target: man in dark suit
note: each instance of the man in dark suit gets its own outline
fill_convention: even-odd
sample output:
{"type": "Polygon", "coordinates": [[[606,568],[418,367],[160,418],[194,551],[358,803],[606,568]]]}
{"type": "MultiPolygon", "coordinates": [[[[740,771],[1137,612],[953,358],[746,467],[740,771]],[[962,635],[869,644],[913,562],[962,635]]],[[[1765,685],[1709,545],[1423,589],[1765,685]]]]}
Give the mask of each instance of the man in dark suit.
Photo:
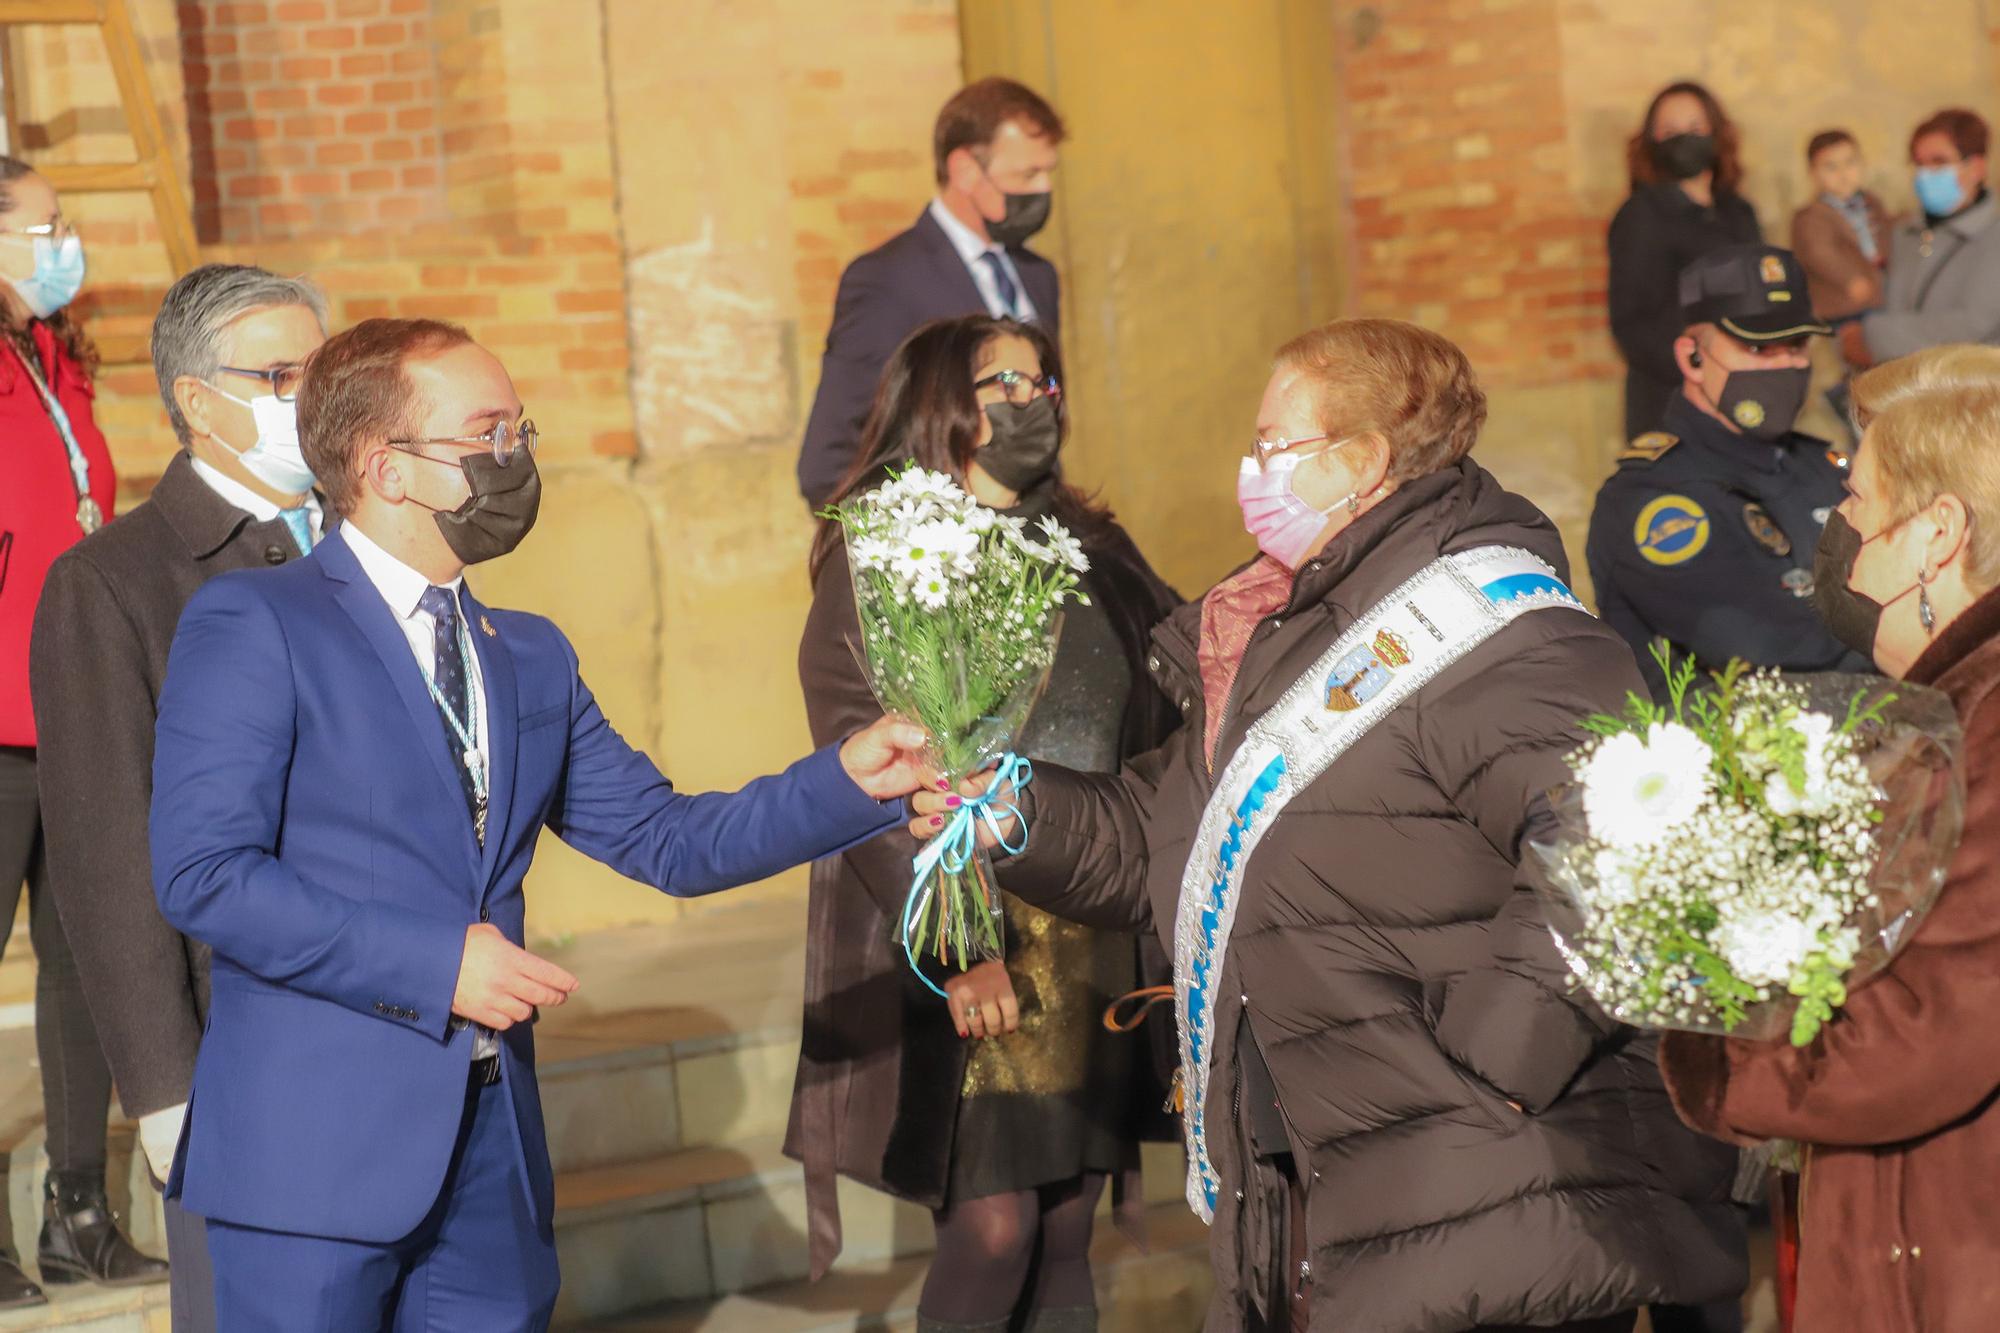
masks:
{"type": "Polygon", "coordinates": [[[798,463],[800,491],[815,509],[833,497],[854,458],[882,370],[895,349],[914,329],[934,320],[981,313],[1039,323],[1053,338],[1059,331],[1059,287],[1055,268],[1024,245],[1047,222],[1063,124],[1054,109],[1032,90],[1011,80],[990,77],[963,88],[941,109],[932,138],[938,194],[910,229],[854,260],[842,275],[816,394],[798,463]]]}
{"type": "Polygon", "coordinates": [[[679,896],[706,894],[847,848],[901,822],[899,798],[923,780],[921,728],[888,719],[733,794],[681,795],[610,727],[581,678],[573,647],[548,619],[484,606],[463,583],[464,568],[514,549],[539,511],[534,432],[504,367],[456,326],[425,320],[368,320],[330,339],[310,361],[298,401],[303,449],[340,524],[304,562],[215,578],[193,596],[177,630],[158,713],[151,829],[155,890],[166,920],[212,948],[212,1000],[169,1190],[207,1223],[221,1327],[327,1333],[414,1328],[485,1333],[546,1329],[557,1291],[551,1172],[535,1075],[532,1017],[577,989],[576,978],[524,949],[525,878],[542,828],[623,873],[679,896]]]}
{"type": "MultiPolygon", "coordinates": [[[[158,383],[181,448],[146,502],[67,551],[52,567],[34,621],[30,667],[38,733],[45,844],[60,912],[121,1103],[140,1122],[140,1139],[156,1180],[165,1182],[181,1127],[208,1003],[208,950],[167,925],[154,898],[148,849],[155,713],[175,626],[194,591],[220,572],[285,563],[306,553],[322,523],[297,443],[292,401],[303,362],[325,339],[323,298],[309,284],[246,265],[205,265],[184,276],[168,291],[153,327],[152,352],[158,383]]],[[[204,1223],[169,1199],[166,1210],[175,1333],[215,1329],[204,1223]]]]}

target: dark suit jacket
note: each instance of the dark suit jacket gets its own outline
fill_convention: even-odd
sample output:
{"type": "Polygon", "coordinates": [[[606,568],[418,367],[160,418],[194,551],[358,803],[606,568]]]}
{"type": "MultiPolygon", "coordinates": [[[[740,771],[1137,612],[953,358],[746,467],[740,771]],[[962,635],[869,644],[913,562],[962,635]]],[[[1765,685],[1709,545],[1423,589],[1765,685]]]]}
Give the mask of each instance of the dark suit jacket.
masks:
{"type": "MultiPolygon", "coordinates": [[[[926,208],[911,228],[853,261],[842,275],[822,366],[821,378],[809,418],[797,470],[802,495],[816,509],[830,499],[851,463],[884,366],[905,338],[930,321],[986,313],[986,306],[971,275],[950,240],[926,208]]],[[[1036,323],[1056,338],[1060,325],[1058,276],[1052,264],[1022,247],[1007,250],[1036,310],[1036,323]]]]}
{"type": "MultiPolygon", "coordinates": [[[[525,941],[525,881],[543,828],[620,873],[681,897],[712,893],[845,848],[902,822],[901,803],[871,801],[845,773],[833,745],[736,793],[681,794],[610,726],[580,676],[575,652],[559,629],[544,617],[482,606],[466,587],[459,596],[484,683],[492,789],[484,843],[478,842],[443,724],[403,632],[340,529],[294,566],[215,578],[192,597],[176,631],[158,711],[150,833],[155,891],[166,920],[213,948],[212,1005],[197,1060],[190,1114],[166,1189],[196,1215],[258,1229],[383,1244],[410,1234],[441,1196],[462,1121],[475,1034],[449,1022],[468,927],[487,921],[518,946],[525,941]]],[[[535,1076],[532,1025],[519,1024],[500,1035],[500,1074],[530,1197],[515,1226],[548,1228],[554,1186],[535,1076]]]]}
{"type": "Polygon", "coordinates": [[[299,554],[283,521],[257,522],[202,483],[185,454],[176,456],[146,502],[65,552],[50,570],[34,621],[30,655],[31,685],[40,740],[38,767],[51,884],[123,1107],[135,1117],[186,1101],[208,1003],[208,950],[165,923],[153,895],[148,848],[155,712],[175,628],[188,599],[204,582],[224,571],[282,564],[299,554]]]}

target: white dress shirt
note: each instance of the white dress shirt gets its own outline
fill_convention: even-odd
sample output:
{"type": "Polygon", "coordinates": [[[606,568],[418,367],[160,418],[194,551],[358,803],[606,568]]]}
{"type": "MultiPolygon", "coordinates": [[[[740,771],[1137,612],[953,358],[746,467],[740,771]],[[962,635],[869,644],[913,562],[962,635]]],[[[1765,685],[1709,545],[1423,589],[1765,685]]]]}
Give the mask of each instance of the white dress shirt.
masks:
{"type": "Polygon", "coordinates": [[[928,211],[950,240],[973,279],[991,316],[996,318],[1011,317],[1023,321],[1036,320],[1037,312],[1019,272],[1004,247],[982,239],[949,211],[941,199],[933,199],[928,211]],[[1008,310],[989,267],[980,257],[989,253],[995,255],[1014,284],[1017,295],[1015,309],[1008,310]]]}
{"type": "MultiPolygon", "coordinates": [[[[432,586],[425,576],[387,553],[351,519],[343,524],[340,532],[368,578],[386,602],[427,681],[436,674],[435,617],[418,606],[423,594],[432,586]]],[[[482,756],[491,756],[483,674],[476,648],[465,655],[469,702],[474,703],[475,745],[482,756]]],[[[473,1059],[481,1059],[498,1053],[498,1039],[488,1028],[476,1025],[473,1059]]],[[[462,575],[447,585],[459,607],[462,625],[465,615],[462,575]]],[[[472,641],[469,624],[466,642],[472,641]]],[[[454,736],[452,748],[455,757],[457,748],[454,736]]]]}
{"type": "MultiPolygon", "coordinates": [[[[281,513],[280,506],[250,489],[199,458],[189,457],[192,467],[197,476],[214,492],[232,506],[248,513],[257,521],[266,522],[277,520],[281,513]]],[[[324,534],[324,516],[318,496],[308,492],[302,503],[308,514],[312,534],[316,543],[324,534]]]]}

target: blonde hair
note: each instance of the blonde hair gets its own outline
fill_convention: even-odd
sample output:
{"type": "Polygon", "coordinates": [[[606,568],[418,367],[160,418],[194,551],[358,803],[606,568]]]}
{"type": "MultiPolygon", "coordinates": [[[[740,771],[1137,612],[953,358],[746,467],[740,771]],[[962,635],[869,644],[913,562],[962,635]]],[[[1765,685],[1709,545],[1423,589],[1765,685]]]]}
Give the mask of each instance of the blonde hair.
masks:
{"type": "Polygon", "coordinates": [[[2000,347],[1961,344],[1933,347],[1870,370],[1853,381],[1852,400],[1856,428],[1866,433],[1862,445],[1872,454],[1891,513],[1899,523],[1947,492],[1962,499],[1969,516],[1967,568],[1971,581],[1983,590],[2000,582],[2000,347]]]}
{"type": "Polygon", "coordinates": [[[1310,380],[1317,398],[1316,413],[1322,429],[1336,437],[1374,433],[1384,440],[1390,452],[1389,477],[1401,481],[1437,472],[1469,454],[1487,417],[1487,400],[1464,353],[1445,337],[1407,322],[1380,318],[1339,319],[1294,338],[1276,352],[1275,369],[1294,371],[1310,380]]]}

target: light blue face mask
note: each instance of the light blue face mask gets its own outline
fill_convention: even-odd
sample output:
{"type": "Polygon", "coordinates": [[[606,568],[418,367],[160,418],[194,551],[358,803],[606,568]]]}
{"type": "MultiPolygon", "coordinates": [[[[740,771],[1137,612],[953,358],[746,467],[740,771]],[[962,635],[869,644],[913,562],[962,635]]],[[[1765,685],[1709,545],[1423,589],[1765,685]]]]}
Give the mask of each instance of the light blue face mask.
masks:
{"type": "Polygon", "coordinates": [[[47,318],[70,303],[80,290],[85,272],[85,262],[80,238],[70,234],[58,243],[45,236],[34,236],[32,241],[35,264],[32,274],[24,279],[9,279],[35,318],[47,318]]]}
{"type": "Polygon", "coordinates": [[[1916,171],[1914,180],[1915,192],[1921,206],[1932,217],[1944,217],[1955,213],[1964,202],[1964,189],[1958,177],[1956,166],[1947,165],[1921,168],[1916,171]]]}

